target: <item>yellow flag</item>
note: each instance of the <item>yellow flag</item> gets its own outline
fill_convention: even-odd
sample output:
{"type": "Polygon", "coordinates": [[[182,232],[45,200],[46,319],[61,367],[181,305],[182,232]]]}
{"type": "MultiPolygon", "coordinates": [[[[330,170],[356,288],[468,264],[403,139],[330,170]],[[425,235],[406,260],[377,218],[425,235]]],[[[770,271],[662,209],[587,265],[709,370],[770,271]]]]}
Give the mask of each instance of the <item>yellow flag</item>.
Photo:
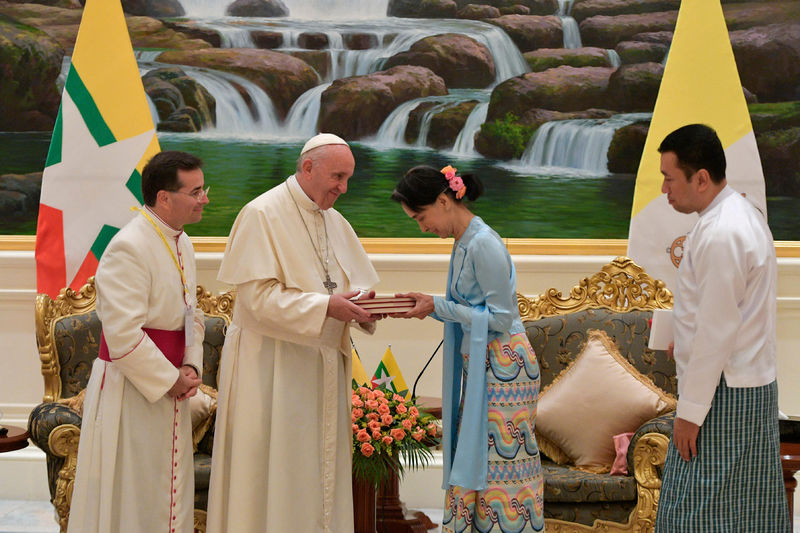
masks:
{"type": "Polygon", "coordinates": [[[354,348],[352,350],[352,357],[353,361],[352,368],[352,379],[354,383],[358,386],[362,386],[370,382],[369,378],[357,353],[354,348]]]}
{"type": "Polygon", "coordinates": [[[669,133],[687,124],[702,123],[715,129],[725,150],[728,183],[764,213],[766,209],[764,179],[754,134],[719,0],[682,1],[674,35],[637,176],[631,218],[628,247],[628,255],[655,277],[664,280],[668,287],[674,290],[684,237],[698,219],[696,214],[680,214],[670,206],[661,190],[660,155],[656,149],[669,133]]]}
{"type": "Polygon", "coordinates": [[[408,388],[397,363],[393,355],[390,347],[387,347],[386,351],[376,370],[371,382],[373,387],[384,386],[407,399],[411,396],[408,388]]]}
{"type": "Polygon", "coordinates": [[[120,0],[87,0],[82,16],[43,173],[36,243],[37,279],[38,292],[55,297],[62,287],[80,288],[95,272],[99,261],[111,238],[133,217],[129,207],[142,204],[141,171],[150,158],[160,150],[120,0]]]}

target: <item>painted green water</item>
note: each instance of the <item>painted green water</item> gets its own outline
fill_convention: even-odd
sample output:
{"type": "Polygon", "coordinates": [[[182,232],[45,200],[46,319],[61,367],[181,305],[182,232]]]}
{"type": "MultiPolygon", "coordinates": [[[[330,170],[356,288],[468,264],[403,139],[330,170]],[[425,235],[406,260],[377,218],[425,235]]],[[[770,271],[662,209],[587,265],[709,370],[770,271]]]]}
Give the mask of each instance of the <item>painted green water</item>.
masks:
{"type": "MultiPolygon", "coordinates": [[[[353,143],[356,169],[347,193],[337,201],[336,208],[346,216],[360,237],[422,237],[418,228],[389,197],[396,182],[407,169],[417,164],[428,164],[439,167],[452,163],[461,173],[474,172],[483,180],[487,191],[473,206],[473,210],[506,238],[626,238],[634,187],[633,175],[617,175],[602,177],[564,177],[521,175],[501,166],[501,162],[480,158],[459,160],[432,150],[408,149],[381,150],[364,144],[353,143]]],[[[158,134],[162,149],[186,150],[203,157],[206,183],[212,186],[211,196],[202,221],[186,229],[192,236],[226,236],[240,208],[251,199],[281,182],[293,172],[300,144],[207,138],[176,134],[158,134]]],[[[1,133],[0,138],[0,174],[34,172],[42,169],[49,144],[49,134],[33,133],[17,134],[1,133]]],[[[777,240],[800,240],[800,220],[795,215],[800,208],[800,198],[769,198],[768,205],[770,224],[777,240]]],[[[35,220],[0,221],[0,232],[6,234],[35,234],[35,220]]]]}

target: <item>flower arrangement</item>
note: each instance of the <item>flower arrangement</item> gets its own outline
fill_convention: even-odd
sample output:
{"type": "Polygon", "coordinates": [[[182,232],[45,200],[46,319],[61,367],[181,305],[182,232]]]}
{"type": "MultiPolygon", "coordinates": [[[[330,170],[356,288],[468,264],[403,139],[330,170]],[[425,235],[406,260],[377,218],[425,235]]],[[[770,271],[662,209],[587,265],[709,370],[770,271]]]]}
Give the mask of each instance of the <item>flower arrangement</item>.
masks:
{"type": "Polygon", "coordinates": [[[401,458],[405,460],[406,464],[415,469],[425,465],[433,458],[429,447],[438,444],[438,428],[435,418],[429,414],[419,411],[412,400],[408,400],[388,389],[381,387],[375,389],[354,385],[351,398],[353,439],[353,473],[355,477],[373,483],[376,487],[386,481],[393,470],[401,476],[404,471],[401,458]]]}

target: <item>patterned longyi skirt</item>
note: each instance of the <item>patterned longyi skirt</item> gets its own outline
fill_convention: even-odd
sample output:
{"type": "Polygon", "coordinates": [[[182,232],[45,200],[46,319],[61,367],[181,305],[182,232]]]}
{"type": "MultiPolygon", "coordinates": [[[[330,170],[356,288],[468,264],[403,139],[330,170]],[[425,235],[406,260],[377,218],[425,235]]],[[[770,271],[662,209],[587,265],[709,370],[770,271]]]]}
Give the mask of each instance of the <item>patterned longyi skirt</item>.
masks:
{"type": "MultiPolygon", "coordinates": [[[[525,333],[511,335],[509,342],[493,341],[488,345],[486,366],[488,394],[488,486],[479,492],[452,485],[446,492],[442,532],[514,533],[539,532],[544,530],[543,502],[543,481],[540,457],[534,434],[536,408],[540,382],[539,365],[525,333]]],[[[464,373],[468,366],[468,355],[464,354],[464,373]]]]}

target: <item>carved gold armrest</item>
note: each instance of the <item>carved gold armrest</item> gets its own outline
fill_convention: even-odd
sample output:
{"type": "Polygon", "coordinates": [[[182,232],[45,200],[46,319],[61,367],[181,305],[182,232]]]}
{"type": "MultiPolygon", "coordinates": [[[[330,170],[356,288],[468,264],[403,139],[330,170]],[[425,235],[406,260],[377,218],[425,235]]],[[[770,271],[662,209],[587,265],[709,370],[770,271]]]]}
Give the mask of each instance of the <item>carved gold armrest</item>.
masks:
{"type": "Polygon", "coordinates": [[[631,522],[636,525],[632,530],[636,531],[649,532],[654,530],[662,480],[661,478],[670,438],[660,433],[647,433],[637,440],[634,450],[634,476],[637,482],[637,505],[631,516],[631,522]]]}
{"type": "Polygon", "coordinates": [[[65,424],[55,428],[48,437],[48,445],[53,455],[64,458],[64,463],[58,474],[55,493],[53,503],[59,518],[60,532],[66,533],[69,516],[76,470],[78,450],[80,435],[80,428],[71,424],[65,424]]]}
{"type": "Polygon", "coordinates": [[[194,509],[194,527],[195,533],[206,533],[206,527],[207,515],[206,511],[199,509],[194,509]]]}

